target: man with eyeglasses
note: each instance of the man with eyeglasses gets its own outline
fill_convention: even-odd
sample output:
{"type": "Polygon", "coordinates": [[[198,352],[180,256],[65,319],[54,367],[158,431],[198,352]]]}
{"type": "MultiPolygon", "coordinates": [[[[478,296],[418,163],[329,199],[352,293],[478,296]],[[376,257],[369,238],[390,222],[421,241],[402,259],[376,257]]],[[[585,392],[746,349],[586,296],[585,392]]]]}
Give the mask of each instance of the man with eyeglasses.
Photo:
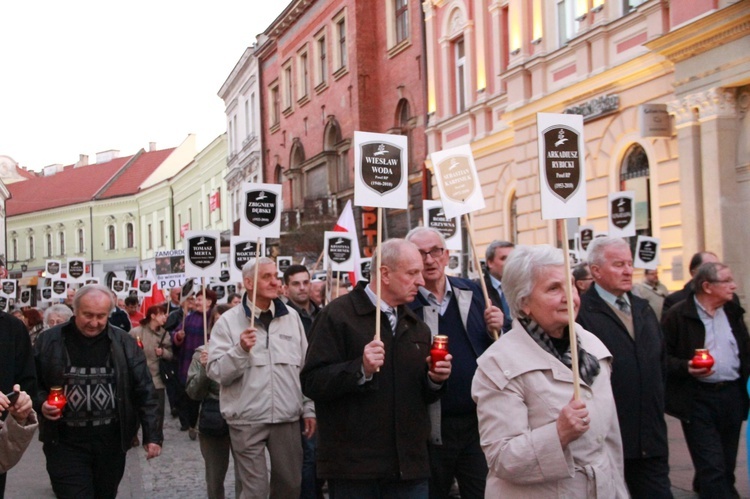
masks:
{"type": "Polygon", "coordinates": [[[736,489],[734,472],[742,422],[747,417],[749,402],[745,387],[750,371],[750,337],[744,321],[744,310],[732,300],[737,287],[729,267],[721,263],[709,262],[701,265],[693,277],[693,290],[686,299],[671,307],[664,317],[663,326],[667,344],[668,366],[666,409],[668,413],[681,419],[684,434],[696,473],[696,484],[700,497],[739,497],[736,489]],[[695,349],[708,349],[715,362],[712,368],[699,368],[692,363],[695,349]]]}
{"type": "Polygon", "coordinates": [[[418,227],[407,233],[406,239],[416,245],[422,257],[424,286],[420,286],[416,299],[408,306],[430,327],[432,335],[445,335],[449,337],[448,347],[454,359],[450,387],[442,399],[431,406],[430,411],[432,429],[430,453],[431,471],[430,496],[434,498],[448,498],[454,479],[456,478],[462,499],[484,497],[487,469],[486,459],[480,445],[476,409],[476,405],[471,397],[471,383],[477,367],[477,359],[492,343],[491,330],[501,331],[504,317],[500,308],[491,304],[487,307],[480,286],[469,280],[446,276],[445,271],[449,258],[449,252],[445,247],[445,240],[440,232],[432,228],[418,227]]]}

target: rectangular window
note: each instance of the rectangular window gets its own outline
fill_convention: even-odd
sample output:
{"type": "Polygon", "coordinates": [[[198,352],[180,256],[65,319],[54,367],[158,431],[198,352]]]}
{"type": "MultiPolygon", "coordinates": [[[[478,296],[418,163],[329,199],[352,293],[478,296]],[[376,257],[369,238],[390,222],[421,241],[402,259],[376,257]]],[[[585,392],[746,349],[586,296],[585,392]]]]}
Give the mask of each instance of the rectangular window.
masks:
{"type": "Polygon", "coordinates": [[[245,122],[245,137],[247,138],[249,137],[251,132],[250,125],[250,117],[249,100],[245,100],[244,104],[245,122]]]}
{"type": "Polygon", "coordinates": [[[230,157],[233,153],[234,149],[233,145],[233,141],[232,139],[234,134],[233,133],[233,124],[231,119],[230,118],[228,125],[228,149],[229,155],[230,157]]]}
{"type": "Polygon", "coordinates": [[[159,235],[160,247],[164,247],[165,245],[165,233],[164,220],[160,220],[159,223],[159,235]]]}
{"type": "Polygon", "coordinates": [[[326,37],[322,33],[317,39],[316,43],[317,49],[317,73],[318,78],[317,81],[319,85],[323,85],[327,83],[328,70],[326,37]]]}
{"type": "Polygon", "coordinates": [[[575,36],[579,27],[579,23],[576,19],[576,9],[575,0],[558,0],[557,6],[558,22],[558,40],[559,46],[564,46],[575,36]]]}
{"type": "Polygon", "coordinates": [[[309,75],[309,67],[308,56],[307,52],[302,52],[299,57],[299,65],[298,72],[300,77],[299,88],[299,100],[307,96],[309,91],[308,87],[309,75]]]}
{"type": "Polygon", "coordinates": [[[463,113],[466,109],[466,66],[464,39],[462,38],[454,43],[455,78],[456,102],[456,113],[463,113]]]}
{"type": "Polygon", "coordinates": [[[147,234],[148,248],[149,250],[153,249],[153,237],[152,224],[148,224],[147,229],[147,234]]]}
{"type": "Polygon", "coordinates": [[[178,239],[176,240],[181,241],[182,239],[183,232],[182,219],[181,214],[178,214],[178,239]]]}
{"type": "Polygon", "coordinates": [[[61,255],[65,255],[66,253],[65,237],[65,233],[60,231],[59,236],[59,250],[60,248],[59,254],[61,255]]]}
{"type": "Polygon", "coordinates": [[[293,79],[291,63],[287,63],[283,70],[284,80],[283,85],[284,83],[284,111],[288,110],[292,108],[293,94],[293,79]]]}
{"type": "Polygon", "coordinates": [[[395,4],[395,18],[396,40],[397,44],[409,38],[409,23],[408,0],[394,0],[395,4]]]}
{"type": "Polygon", "coordinates": [[[35,259],[35,240],[34,236],[29,236],[28,242],[29,244],[29,257],[31,260],[35,259]]]}
{"type": "Polygon", "coordinates": [[[84,230],[82,229],[78,229],[78,252],[80,253],[84,253],[85,251],[84,230]]]}
{"type": "Polygon", "coordinates": [[[12,251],[13,249],[13,261],[18,261],[18,241],[15,237],[13,240],[12,251]]]}
{"type": "Polygon", "coordinates": [[[346,67],[347,63],[347,56],[346,33],[346,22],[345,18],[340,18],[336,23],[337,42],[338,52],[338,68],[340,69],[346,67]]]}
{"type": "Polygon", "coordinates": [[[249,111],[250,115],[249,121],[250,119],[249,133],[251,136],[255,134],[255,122],[254,118],[255,118],[254,112],[255,108],[255,95],[253,92],[250,97],[250,109],[249,111]]]}
{"type": "Polygon", "coordinates": [[[272,127],[280,124],[280,102],[279,89],[278,84],[275,84],[270,87],[270,92],[271,124],[272,127]]]}

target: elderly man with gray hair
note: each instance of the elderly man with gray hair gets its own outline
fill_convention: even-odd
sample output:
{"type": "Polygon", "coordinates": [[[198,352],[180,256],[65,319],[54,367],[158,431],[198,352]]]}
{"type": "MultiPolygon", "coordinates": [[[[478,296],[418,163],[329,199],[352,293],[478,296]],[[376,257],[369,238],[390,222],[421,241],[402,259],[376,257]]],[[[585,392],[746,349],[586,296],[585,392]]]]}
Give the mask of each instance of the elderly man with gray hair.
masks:
{"type": "Polygon", "coordinates": [[[750,371],[750,338],[744,319],[744,309],[732,300],[737,286],[729,266],[720,263],[710,262],[702,264],[694,275],[692,290],[686,298],[669,309],[663,320],[668,355],[667,412],[681,419],[684,434],[696,473],[696,484],[701,497],[739,497],[735,484],[735,467],[742,422],[747,417],[749,402],[745,387],[750,371]],[[692,360],[696,349],[709,349],[715,361],[712,367],[694,365],[692,360]]]}
{"type": "Polygon", "coordinates": [[[297,312],[278,298],[280,283],[275,262],[269,258],[261,257],[247,262],[242,268],[243,282],[246,292],[241,304],[223,313],[212,329],[210,341],[207,368],[208,376],[220,384],[220,411],[228,424],[234,460],[242,480],[241,499],[269,497],[269,485],[265,453],[267,448],[271,461],[270,497],[296,498],[300,496],[302,474],[303,452],[300,437],[300,418],[304,418],[304,434],[308,439],[317,431],[313,402],[302,395],[300,380],[300,372],[304,364],[308,343],[303,325],[297,312]],[[251,328],[251,319],[254,315],[254,323],[251,328]]]}
{"type": "Polygon", "coordinates": [[[666,371],[666,360],[663,337],[656,315],[647,301],[632,294],[633,261],[630,246],[623,238],[601,237],[591,242],[588,248],[588,261],[594,284],[582,296],[577,322],[600,339],[612,354],[612,385],[623,442],[625,480],[632,497],[671,498],[668,458],[667,426],[664,417],[664,387],[666,371]]]}
{"type": "Polygon", "coordinates": [[[157,418],[158,401],[144,353],[127,333],[109,324],[108,318],[115,305],[114,295],[106,286],[96,284],[80,287],[73,299],[74,319],[53,327],[40,335],[34,347],[34,357],[38,379],[38,390],[34,398],[34,408],[40,416],[40,435],[47,464],[47,470],[56,496],[60,498],[88,497],[114,498],[125,469],[126,456],[140,425],[143,431],[143,445],[149,459],[160,454],[163,437],[157,418]],[[48,403],[49,392],[59,386],[67,398],[67,404],[62,407],[48,403]]]}

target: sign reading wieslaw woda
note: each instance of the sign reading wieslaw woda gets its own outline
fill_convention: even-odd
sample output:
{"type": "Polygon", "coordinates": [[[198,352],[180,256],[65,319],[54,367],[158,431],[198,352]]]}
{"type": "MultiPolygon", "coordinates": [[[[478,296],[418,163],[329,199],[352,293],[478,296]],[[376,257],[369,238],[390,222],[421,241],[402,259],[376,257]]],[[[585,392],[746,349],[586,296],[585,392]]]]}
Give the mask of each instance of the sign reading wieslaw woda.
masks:
{"type": "Polygon", "coordinates": [[[407,181],[408,170],[407,137],[402,135],[380,134],[354,131],[354,168],[355,172],[354,197],[354,205],[361,206],[406,209],[408,204],[407,181]]]}
{"type": "MultiPolygon", "coordinates": [[[[242,282],[242,267],[250,260],[256,258],[256,253],[257,241],[246,237],[236,236],[232,236],[230,244],[230,270],[232,282],[242,282]]],[[[263,256],[263,240],[261,240],[261,247],[257,249],[257,255],[263,256]]]]}
{"type": "Polygon", "coordinates": [[[581,115],[538,113],[537,117],[541,199],[543,220],[586,217],[586,201],[583,120],[581,115]]]}
{"type": "Polygon", "coordinates": [[[458,216],[450,218],[446,216],[443,207],[442,202],[437,200],[423,200],[423,218],[425,226],[435,229],[442,233],[445,240],[447,249],[452,250],[462,251],[461,228],[461,220],[458,216]]]}
{"type": "Polygon", "coordinates": [[[244,237],[276,238],[280,237],[282,202],[282,186],[278,184],[244,183],[243,188],[244,209],[241,214],[240,235],[244,237]]]}
{"type": "Polygon", "coordinates": [[[75,283],[84,282],[86,278],[85,275],[85,260],[78,258],[71,258],[67,260],[68,269],[67,276],[68,282],[75,283]]]}
{"type": "Polygon", "coordinates": [[[352,249],[352,236],[345,232],[333,231],[326,231],[324,234],[324,268],[329,268],[329,264],[332,271],[345,272],[349,272],[354,270],[354,255],[352,249]]]}
{"type": "Polygon", "coordinates": [[[623,191],[619,192],[612,192],[608,194],[609,219],[609,235],[616,237],[631,237],[636,235],[635,218],[634,206],[635,208],[635,191],[623,191]]]}
{"type": "Polygon", "coordinates": [[[659,264],[659,252],[660,240],[656,238],[639,235],[637,238],[633,266],[639,268],[650,270],[656,270],[659,264]]]}
{"type": "Polygon", "coordinates": [[[483,209],[485,204],[470,145],[465,145],[457,147],[437,152],[430,155],[440,196],[445,214],[449,218],[460,216],[464,214],[483,209]]]}
{"type": "Polygon", "coordinates": [[[186,277],[203,277],[207,278],[220,276],[220,231],[185,231],[185,248],[186,260],[185,273],[186,277]]]}

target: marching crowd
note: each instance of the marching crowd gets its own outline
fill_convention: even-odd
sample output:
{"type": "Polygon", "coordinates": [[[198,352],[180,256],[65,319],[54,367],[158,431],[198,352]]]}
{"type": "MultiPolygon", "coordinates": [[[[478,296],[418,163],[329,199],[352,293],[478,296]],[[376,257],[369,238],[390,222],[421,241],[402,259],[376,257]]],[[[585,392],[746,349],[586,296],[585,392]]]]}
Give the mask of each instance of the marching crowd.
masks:
{"type": "Polygon", "coordinates": [[[328,304],[305,266],[291,265],[280,280],[275,262],[267,257],[249,261],[242,270],[244,292],[218,304],[214,291],[193,288],[191,280],[142,313],[137,298],[127,298],[121,306],[108,288],[94,283],[71,291],[66,302],[43,310],[23,309],[18,318],[0,312],[0,499],[5,485],[5,471],[16,463],[38,428],[53,492],[59,498],[115,498],[129,448],[141,447],[150,460],[161,453],[166,405],[204,457],[207,497],[222,498],[230,454],[234,460],[235,496],[242,498],[318,498],[374,498],[521,497],[672,497],[665,412],[680,418],[695,470],[694,490],[706,498],[736,497],[735,466],[742,422],[748,415],[747,379],[750,372],[750,341],[731,270],[708,251],[696,254],[690,264],[691,279],[681,291],[669,295],[654,271],[647,271],[644,282],[634,285],[631,248],[623,238],[598,237],[589,244],[587,263],[568,270],[561,250],[546,245],[520,246],[497,240],[487,247],[484,281],[446,276],[449,254],[441,232],[418,226],[401,239],[385,240],[373,259],[371,280],[336,292],[328,304]],[[433,357],[435,337],[448,344],[449,354],[433,357]],[[698,362],[696,350],[712,355],[712,363],[698,362]],[[569,305],[577,318],[573,331],[569,326],[569,305]]]}

